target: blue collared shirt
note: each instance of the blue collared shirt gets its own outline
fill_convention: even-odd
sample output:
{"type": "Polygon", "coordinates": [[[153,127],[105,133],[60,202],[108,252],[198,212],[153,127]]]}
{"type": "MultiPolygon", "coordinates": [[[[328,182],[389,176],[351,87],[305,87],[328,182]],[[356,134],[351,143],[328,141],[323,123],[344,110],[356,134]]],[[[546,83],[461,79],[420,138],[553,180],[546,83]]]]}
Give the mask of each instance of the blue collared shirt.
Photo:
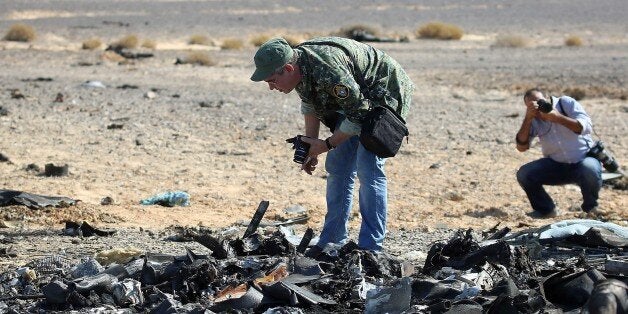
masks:
{"type": "Polygon", "coordinates": [[[551,97],[551,101],[555,109],[562,114],[578,121],[582,125],[582,130],[580,134],[576,133],[564,126],[557,123],[546,121],[536,118],[532,121],[532,125],[530,131],[530,141],[535,137],[539,137],[543,155],[552,159],[555,161],[565,163],[576,163],[582,161],[593,144],[591,136],[592,128],[592,124],[590,116],[586,113],[580,103],[568,96],[563,96],[559,98],[551,97]]]}

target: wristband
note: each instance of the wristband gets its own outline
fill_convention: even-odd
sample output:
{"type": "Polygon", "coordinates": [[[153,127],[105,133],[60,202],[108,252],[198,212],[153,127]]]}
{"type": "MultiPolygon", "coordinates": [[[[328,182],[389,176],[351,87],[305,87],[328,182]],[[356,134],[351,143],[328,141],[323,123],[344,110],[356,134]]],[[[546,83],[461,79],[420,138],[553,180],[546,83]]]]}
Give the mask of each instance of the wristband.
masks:
{"type": "Polygon", "coordinates": [[[329,151],[330,150],[331,150],[335,148],[336,147],[332,145],[329,140],[330,139],[329,137],[324,140],[324,141],[329,151]]]}

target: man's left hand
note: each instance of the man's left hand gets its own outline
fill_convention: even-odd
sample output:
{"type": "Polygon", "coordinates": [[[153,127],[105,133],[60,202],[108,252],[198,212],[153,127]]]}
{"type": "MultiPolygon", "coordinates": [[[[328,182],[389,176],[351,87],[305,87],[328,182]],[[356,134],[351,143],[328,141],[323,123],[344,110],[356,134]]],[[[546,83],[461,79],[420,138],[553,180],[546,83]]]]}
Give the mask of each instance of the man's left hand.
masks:
{"type": "Polygon", "coordinates": [[[308,156],[316,156],[320,155],[320,154],[328,151],[327,145],[326,144],[323,140],[315,138],[305,137],[301,137],[301,140],[306,143],[310,144],[310,147],[308,156]]]}
{"type": "Polygon", "coordinates": [[[544,112],[539,111],[539,117],[540,119],[545,121],[554,122],[561,116],[563,116],[555,109],[553,109],[553,110],[547,113],[542,113],[544,112]]]}

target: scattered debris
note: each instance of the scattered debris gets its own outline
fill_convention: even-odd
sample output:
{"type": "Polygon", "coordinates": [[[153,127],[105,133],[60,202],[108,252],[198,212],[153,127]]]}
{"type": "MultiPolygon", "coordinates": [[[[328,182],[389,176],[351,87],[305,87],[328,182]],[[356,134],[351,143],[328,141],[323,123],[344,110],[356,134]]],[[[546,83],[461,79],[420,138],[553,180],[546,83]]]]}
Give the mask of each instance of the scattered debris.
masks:
{"type": "Polygon", "coordinates": [[[89,237],[94,235],[103,236],[108,236],[114,234],[116,230],[103,230],[97,229],[93,227],[88,223],[84,221],[80,224],[72,221],[66,221],[66,225],[63,231],[64,234],[70,236],[89,237]]]}
{"type": "Polygon", "coordinates": [[[154,204],[168,207],[179,206],[190,206],[190,197],[188,193],[183,191],[169,191],[164,193],[163,193],[152,196],[151,197],[140,201],[140,204],[145,205],[154,205],[154,204]]]}
{"type": "Polygon", "coordinates": [[[13,99],[24,99],[25,97],[21,92],[19,89],[10,89],[11,97],[13,99]]]}
{"type": "Polygon", "coordinates": [[[109,124],[107,127],[107,129],[113,130],[114,129],[123,129],[124,125],[125,124],[121,124],[113,123],[114,124],[109,124]]]}
{"type": "Polygon", "coordinates": [[[149,91],[144,94],[144,98],[149,99],[153,99],[157,97],[157,94],[156,93],[152,91],[149,91]]]}
{"type": "Polygon", "coordinates": [[[108,196],[105,197],[100,200],[100,204],[106,206],[106,205],[110,205],[114,204],[114,201],[112,197],[108,196]]]}
{"type": "Polygon", "coordinates": [[[57,93],[57,94],[53,102],[57,103],[61,103],[64,102],[64,95],[61,93],[57,93]]]}
{"type": "Polygon", "coordinates": [[[134,53],[127,51],[124,47],[109,45],[105,50],[106,52],[110,51],[114,52],[118,55],[126,59],[138,59],[154,57],[154,53],[134,53]]]}
{"type": "Polygon", "coordinates": [[[49,206],[58,207],[67,207],[75,204],[76,200],[66,197],[48,196],[28,193],[20,191],[0,189],[0,207],[12,205],[24,205],[30,208],[37,209],[49,206]]]}
{"type": "Polygon", "coordinates": [[[30,172],[34,172],[38,173],[41,172],[41,168],[37,165],[32,163],[30,164],[28,164],[25,168],[26,171],[30,172]]]}
{"type": "Polygon", "coordinates": [[[87,81],[83,83],[80,86],[88,88],[106,88],[106,87],[102,82],[98,81],[87,81]]]}
{"type": "Polygon", "coordinates": [[[49,82],[53,81],[53,79],[49,77],[38,77],[34,79],[23,79],[20,81],[27,82],[49,82]]]}
{"type": "Polygon", "coordinates": [[[56,166],[51,163],[49,163],[45,165],[44,171],[44,175],[48,177],[56,176],[58,177],[63,176],[67,176],[69,173],[69,165],[67,164],[60,166],[56,166]]]}
{"type": "Polygon", "coordinates": [[[136,85],[124,84],[120,86],[115,87],[118,89],[136,89],[140,88],[136,85]]]}
{"type": "Polygon", "coordinates": [[[9,308],[17,312],[71,311],[83,313],[107,312],[178,313],[227,312],[232,313],[531,313],[589,312],[625,313],[628,308],[628,289],[625,264],[628,260],[628,228],[612,224],[585,220],[568,220],[539,228],[513,233],[496,225],[483,235],[484,240],[477,241],[472,230],[459,230],[449,240],[433,243],[421,268],[382,252],[362,251],[353,241],[341,246],[327,246],[312,258],[303,254],[304,243],[309,243],[313,232],[310,228],[297,247],[288,240],[284,230],[257,232],[257,226],[268,206],[268,201],[261,201],[243,237],[232,237],[239,232],[203,229],[175,228],[185,241],[195,241],[208,249],[209,255],[196,253],[187,247],[181,255],[157,254],[130,248],[117,248],[99,252],[75,264],[61,255],[54,255],[29,263],[24,267],[0,274],[1,308],[9,308]],[[614,268],[606,265],[620,265],[614,268]]]}

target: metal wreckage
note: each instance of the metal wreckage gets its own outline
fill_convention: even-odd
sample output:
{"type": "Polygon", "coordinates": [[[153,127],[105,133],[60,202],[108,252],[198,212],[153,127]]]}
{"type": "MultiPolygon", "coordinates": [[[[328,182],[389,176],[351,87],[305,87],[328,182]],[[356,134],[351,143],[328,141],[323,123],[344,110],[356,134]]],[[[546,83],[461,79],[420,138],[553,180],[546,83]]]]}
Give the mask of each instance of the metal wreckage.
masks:
{"type": "MultiPolygon", "coordinates": [[[[181,256],[145,253],[140,257],[125,263],[102,266],[92,257],[74,265],[58,254],[34,261],[21,268],[0,274],[0,313],[64,311],[79,313],[381,313],[581,313],[628,313],[628,228],[593,220],[567,220],[540,228],[513,233],[507,228],[499,229],[495,227],[481,235],[468,230],[457,231],[449,240],[435,243],[430,247],[424,264],[421,268],[386,254],[359,250],[353,241],[341,247],[325,249],[316,256],[309,257],[304,254],[314,234],[310,228],[302,238],[285,226],[275,226],[263,233],[257,230],[268,203],[263,201],[242,237],[226,237],[217,232],[186,229],[176,238],[180,241],[196,241],[209,249],[210,255],[199,254],[189,249],[181,256]]],[[[64,231],[67,235],[108,236],[108,232],[96,229],[88,224],[69,223],[64,231]]]]}

